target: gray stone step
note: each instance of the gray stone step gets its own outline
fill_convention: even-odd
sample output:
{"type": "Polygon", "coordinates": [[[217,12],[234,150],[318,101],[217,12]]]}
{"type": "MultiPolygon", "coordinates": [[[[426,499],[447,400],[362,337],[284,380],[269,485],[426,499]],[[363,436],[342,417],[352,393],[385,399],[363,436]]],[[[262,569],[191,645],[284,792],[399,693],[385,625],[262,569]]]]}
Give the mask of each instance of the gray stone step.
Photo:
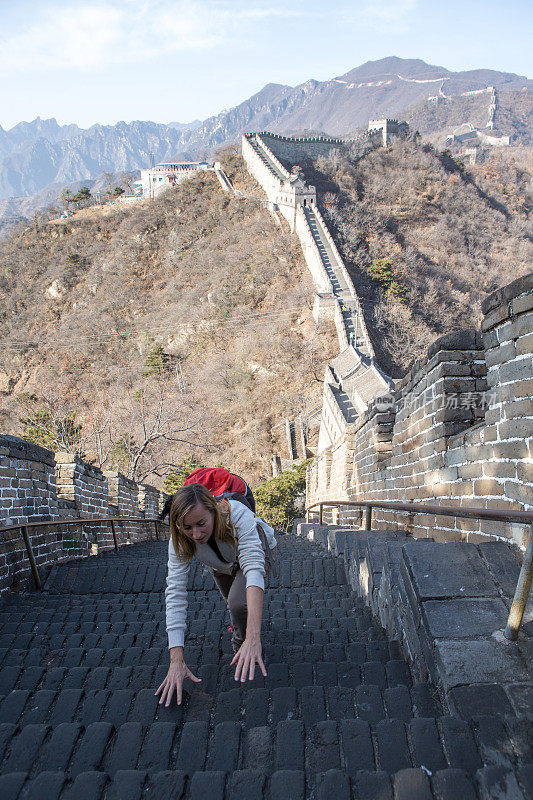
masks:
{"type": "Polygon", "coordinates": [[[310,777],[336,765],[352,777],[361,769],[392,774],[402,769],[423,768],[432,772],[449,768],[460,769],[471,776],[484,767],[527,771],[533,760],[531,724],[511,718],[479,715],[469,722],[453,717],[417,717],[407,720],[386,716],[379,692],[369,693],[361,686],[356,693],[357,717],[349,699],[349,693],[328,692],[328,713],[325,709],[325,694],[320,687],[308,687],[300,693],[301,715],[296,714],[296,697],[292,696],[294,715],[287,711],[291,698],[283,698],[281,690],[270,709],[261,709],[261,697],[249,692],[244,701],[245,719],[243,723],[238,692],[221,694],[213,718],[189,715],[187,707],[170,706],[162,709],[161,719],[154,722],[129,721],[115,726],[106,719],[85,724],[61,722],[54,726],[34,724],[21,729],[0,727],[0,735],[4,744],[0,774],[21,773],[36,775],[43,771],[61,771],[72,777],[89,770],[106,772],[112,776],[119,770],[142,769],[148,772],[179,769],[188,774],[202,769],[231,772],[239,768],[257,770],[269,775],[279,769],[302,769],[310,777]],[[334,694],[338,715],[330,716],[334,694]]]}
{"type": "Polygon", "coordinates": [[[457,768],[439,770],[432,773],[417,768],[405,768],[388,775],[385,771],[371,772],[361,769],[350,775],[345,770],[327,765],[327,769],[318,772],[311,788],[307,783],[304,769],[278,769],[267,777],[260,770],[245,768],[227,772],[219,770],[196,771],[190,774],[180,770],[151,771],[127,769],[118,770],[112,775],[106,772],[84,771],[73,778],[60,771],[45,771],[34,777],[22,772],[0,776],[0,791],[6,800],[45,798],[49,800],[135,800],[146,798],[153,800],[232,800],[259,800],[284,797],[288,800],[332,800],[350,800],[355,797],[367,800],[476,800],[527,800],[531,795],[530,769],[514,771],[503,767],[481,768],[474,777],[457,768]]]}
{"type": "Polygon", "coordinates": [[[187,686],[182,705],[161,706],[154,692],[169,668],[162,589],[152,578],[151,591],[138,591],[150,569],[155,577],[159,558],[166,564],[166,542],[138,545],[138,559],[103,553],[89,564],[79,560],[56,567],[52,590],[7,598],[0,606],[0,791],[15,800],[33,798],[132,800],[136,798],[249,798],[300,797],[304,800],[334,797],[454,798],[454,786],[489,797],[498,781],[524,794],[531,776],[530,730],[525,719],[518,719],[489,686],[478,696],[459,688],[455,701],[466,719],[446,716],[432,685],[414,680],[398,646],[375,621],[363,598],[356,597],[347,582],[347,567],[363,553],[374,576],[386,574],[387,552],[404,541],[396,536],[378,536],[379,545],[364,534],[308,527],[314,538],[280,536],[282,570],[265,591],[265,620],[262,637],[268,675],[242,685],[233,678],[226,606],[200,569],[191,570],[189,617],[186,657],[190,668],[202,678],[202,684],[187,686]],[[100,574],[105,591],[90,591],[90,581],[100,574]],[[83,573],[80,594],[73,593],[72,582],[83,573]],[[107,589],[128,585],[128,592],[107,589]]]}

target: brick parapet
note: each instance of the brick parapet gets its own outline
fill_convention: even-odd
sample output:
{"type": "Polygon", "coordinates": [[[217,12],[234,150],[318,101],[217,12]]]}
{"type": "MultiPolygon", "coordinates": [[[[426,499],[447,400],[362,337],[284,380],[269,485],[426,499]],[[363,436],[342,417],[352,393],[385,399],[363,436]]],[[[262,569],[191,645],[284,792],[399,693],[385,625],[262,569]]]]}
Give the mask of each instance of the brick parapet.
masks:
{"type": "MultiPolygon", "coordinates": [[[[139,485],[116,472],[109,477],[96,467],[69,453],[54,453],[17,437],[0,435],[0,528],[15,525],[29,525],[28,531],[37,566],[43,577],[55,562],[87,556],[114,546],[110,524],[91,523],[91,519],[112,516],[136,516],[140,522],[128,523],[128,531],[120,535],[136,542],[154,536],[154,526],[149,520],[154,518],[165,502],[167,495],[146,484],[139,485]],[[47,521],[56,522],[66,518],[79,520],[79,524],[59,528],[55,526],[32,528],[31,523],[47,521]]],[[[17,529],[12,531],[3,531],[0,546],[0,593],[14,585],[27,583],[30,575],[29,563],[21,532],[17,529]]],[[[116,523],[120,532],[122,523],[116,523]]]]}
{"type": "Polygon", "coordinates": [[[107,515],[109,505],[108,486],[104,475],[100,469],[69,453],[59,452],[55,454],[58,496],[73,503],[77,516],[89,518],[107,515]]]}
{"type": "Polygon", "coordinates": [[[136,482],[126,477],[118,471],[103,471],[109,487],[109,497],[110,501],[118,510],[119,516],[128,516],[139,517],[144,516],[144,511],[140,507],[140,496],[139,487],[136,482]]]}
{"type": "MultiPolygon", "coordinates": [[[[344,448],[337,442],[322,453],[308,468],[308,503],[346,498],[342,480],[336,485],[315,479],[321,463],[327,458],[331,475],[337,475],[346,468],[346,453],[350,451],[352,460],[347,495],[352,500],[421,501],[447,505],[500,509],[530,510],[533,493],[533,404],[532,400],[533,376],[531,349],[533,294],[533,276],[526,276],[488,297],[483,306],[487,315],[481,330],[458,331],[440,338],[428,350],[427,358],[416,362],[389,397],[375,400],[343,436],[344,448]]],[[[412,515],[375,509],[373,519],[375,527],[406,526],[416,536],[433,536],[437,539],[476,541],[488,536],[512,539],[522,546],[526,533],[526,526],[428,515],[412,515]]],[[[356,512],[345,512],[341,517],[347,523],[356,512]]]]}
{"type": "Polygon", "coordinates": [[[160,497],[162,493],[154,487],[146,484],[138,484],[138,503],[140,511],[147,517],[154,518],[160,513],[160,497]]]}
{"type": "Polygon", "coordinates": [[[3,435],[0,438],[0,508],[3,525],[16,524],[25,520],[50,519],[59,518],[65,514],[65,506],[56,493],[56,477],[54,455],[46,449],[13,436],[3,435]]]}

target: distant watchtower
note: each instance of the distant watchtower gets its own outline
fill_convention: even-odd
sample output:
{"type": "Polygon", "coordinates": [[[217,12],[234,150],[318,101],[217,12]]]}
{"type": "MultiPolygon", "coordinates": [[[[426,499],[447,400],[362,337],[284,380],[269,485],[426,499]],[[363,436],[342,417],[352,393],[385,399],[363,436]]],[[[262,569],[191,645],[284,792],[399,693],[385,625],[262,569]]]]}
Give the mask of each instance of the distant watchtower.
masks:
{"type": "Polygon", "coordinates": [[[368,131],[370,132],[382,130],[383,146],[387,146],[393,136],[396,137],[405,138],[409,132],[409,126],[407,122],[400,122],[396,119],[388,119],[370,120],[368,126],[368,131]]]}

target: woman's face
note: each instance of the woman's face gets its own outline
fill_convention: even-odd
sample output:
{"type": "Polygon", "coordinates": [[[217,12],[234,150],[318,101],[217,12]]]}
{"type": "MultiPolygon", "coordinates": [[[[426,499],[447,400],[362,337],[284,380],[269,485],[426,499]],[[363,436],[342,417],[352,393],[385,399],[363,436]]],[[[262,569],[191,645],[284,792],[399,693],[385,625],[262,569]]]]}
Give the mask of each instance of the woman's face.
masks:
{"type": "Polygon", "coordinates": [[[198,544],[203,544],[209,539],[213,532],[214,524],[214,514],[208,510],[199,502],[183,517],[183,529],[185,536],[198,544]]]}

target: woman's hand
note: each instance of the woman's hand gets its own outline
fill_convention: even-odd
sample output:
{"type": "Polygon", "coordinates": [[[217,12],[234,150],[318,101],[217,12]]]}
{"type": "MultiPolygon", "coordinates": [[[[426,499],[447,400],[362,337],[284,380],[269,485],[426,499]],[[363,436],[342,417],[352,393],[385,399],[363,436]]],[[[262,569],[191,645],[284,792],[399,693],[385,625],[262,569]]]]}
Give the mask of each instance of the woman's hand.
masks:
{"type": "Polygon", "coordinates": [[[157,695],[161,692],[161,697],[158,704],[162,704],[166,700],[165,706],[168,707],[171,701],[174,690],[176,690],[177,701],[177,705],[180,705],[182,700],[182,687],[184,679],[188,678],[195,682],[201,682],[201,678],[196,677],[188,668],[184,660],[171,661],[167,675],[164,680],[154,694],[157,695]]]}
{"type": "Polygon", "coordinates": [[[262,649],[259,636],[250,638],[246,638],[231,662],[230,666],[236,664],[235,681],[245,682],[248,675],[249,680],[253,680],[254,676],[256,663],[258,664],[264,677],[267,673],[262,658],[262,649]]]}

